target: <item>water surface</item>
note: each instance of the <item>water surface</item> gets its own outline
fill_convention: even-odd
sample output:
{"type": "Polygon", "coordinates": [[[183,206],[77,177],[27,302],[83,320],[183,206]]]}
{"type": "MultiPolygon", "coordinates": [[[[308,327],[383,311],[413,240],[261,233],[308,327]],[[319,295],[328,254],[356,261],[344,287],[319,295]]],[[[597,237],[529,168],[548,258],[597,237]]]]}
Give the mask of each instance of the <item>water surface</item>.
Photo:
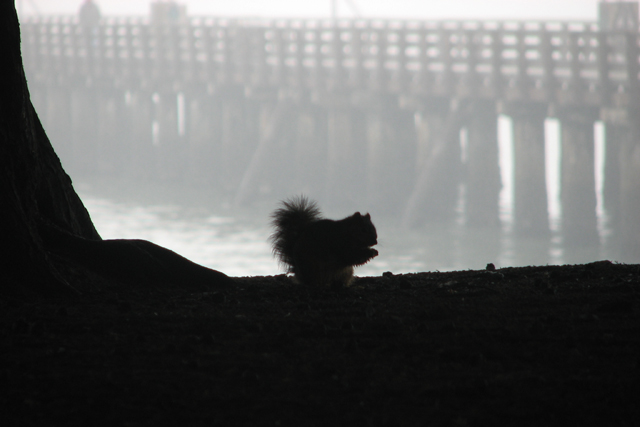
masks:
{"type": "MultiPolygon", "coordinates": [[[[196,262],[234,276],[272,275],[283,272],[272,255],[268,240],[270,232],[269,216],[278,201],[239,208],[203,189],[188,189],[155,184],[117,182],[93,179],[76,181],[75,186],[102,237],[106,239],[123,238],[145,239],[170,249],[196,262]]],[[[372,217],[378,229],[380,255],[367,265],[356,269],[357,276],[379,275],[387,271],[398,273],[425,271],[445,271],[484,268],[487,263],[493,263],[498,267],[529,265],[559,264],[564,262],[563,253],[557,242],[516,237],[511,234],[507,215],[503,230],[466,230],[459,219],[447,224],[436,224],[415,230],[404,230],[388,219],[381,218],[372,211],[372,217]]],[[[592,252],[587,252],[577,262],[594,261],[592,252]]],[[[340,218],[352,214],[352,212],[331,212],[333,218],[340,218]]]]}

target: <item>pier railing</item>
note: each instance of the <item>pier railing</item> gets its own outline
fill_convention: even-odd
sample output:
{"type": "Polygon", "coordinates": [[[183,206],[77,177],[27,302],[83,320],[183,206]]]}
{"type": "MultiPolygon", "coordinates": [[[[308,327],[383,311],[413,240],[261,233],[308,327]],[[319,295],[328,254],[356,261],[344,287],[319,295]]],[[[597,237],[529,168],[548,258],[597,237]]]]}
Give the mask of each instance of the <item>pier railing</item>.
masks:
{"type": "Polygon", "coordinates": [[[36,71],[35,79],[80,82],[108,80],[118,85],[189,85],[202,83],[213,85],[235,84],[256,87],[271,87],[334,92],[353,91],[374,91],[383,93],[451,96],[513,100],[551,101],[563,104],[626,105],[638,97],[639,33],[599,32],[597,24],[588,22],[393,21],[377,20],[249,20],[193,17],[186,25],[152,25],[143,18],[109,18],[95,28],[83,27],[72,17],[29,18],[21,24],[23,52],[30,69],[36,71]]]}

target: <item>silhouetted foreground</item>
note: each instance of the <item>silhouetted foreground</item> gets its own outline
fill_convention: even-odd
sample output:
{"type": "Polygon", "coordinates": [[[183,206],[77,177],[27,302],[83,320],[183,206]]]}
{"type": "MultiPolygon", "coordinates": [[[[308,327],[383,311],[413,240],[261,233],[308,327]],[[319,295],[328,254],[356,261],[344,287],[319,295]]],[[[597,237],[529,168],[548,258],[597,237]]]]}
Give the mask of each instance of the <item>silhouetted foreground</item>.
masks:
{"type": "Polygon", "coordinates": [[[0,300],[1,407],[3,425],[107,425],[111,426],[162,425],[403,425],[468,426],[483,425],[637,425],[640,420],[640,265],[613,265],[605,261],[587,265],[413,274],[359,279],[353,287],[337,291],[296,286],[283,276],[239,278],[233,286],[200,292],[165,287],[161,290],[111,283],[102,290],[69,299],[0,300]]]}
{"type": "Polygon", "coordinates": [[[149,242],[140,240],[102,240],[82,202],[74,190],[71,179],[64,170],[31,103],[20,52],[20,33],[17,15],[12,1],[2,1],[0,5],[0,238],[0,298],[6,295],[56,295],[88,291],[83,287],[92,281],[78,279],[78,275],[92,275],[96,273],[108,279],[140,286],[149,283],[157,288],[166,285],[173,288],[183,283],[197,286],[205,283],[207,288],[215,283],[223,287],[229,279],[222,273],[198,265],[169,250],[149,242]]]}

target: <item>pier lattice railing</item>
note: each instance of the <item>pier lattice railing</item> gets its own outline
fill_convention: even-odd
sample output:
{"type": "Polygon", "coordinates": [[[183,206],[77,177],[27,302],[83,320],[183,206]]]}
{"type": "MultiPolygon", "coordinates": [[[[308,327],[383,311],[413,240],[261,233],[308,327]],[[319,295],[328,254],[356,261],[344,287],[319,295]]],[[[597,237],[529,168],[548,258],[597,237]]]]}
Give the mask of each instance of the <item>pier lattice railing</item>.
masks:
{"type": "Polygon", "coordinates": [[[83,28],[74,17],[40,17],[28,19],[21,24],[23,54],[32,80],[68,84],[88,84],[102,82],[128,87],[168,85],[182,87],[194,84],[229,85],[334,92],[356,91],[437,96],[472,97],[625,107],[639,96],[639,33],[600,32],[596,23],[570,22],[399,21],[371,20],[268,20],[193,18],[185,25],[152,25],[144,18],[107,18],[96,28],[83,28]]]}

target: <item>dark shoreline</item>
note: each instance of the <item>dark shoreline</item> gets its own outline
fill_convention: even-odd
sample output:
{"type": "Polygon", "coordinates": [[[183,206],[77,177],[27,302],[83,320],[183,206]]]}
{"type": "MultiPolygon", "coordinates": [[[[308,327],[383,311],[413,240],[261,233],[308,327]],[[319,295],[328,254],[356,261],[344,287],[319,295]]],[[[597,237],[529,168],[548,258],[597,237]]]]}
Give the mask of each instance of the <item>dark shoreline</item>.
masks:
{"type": "Polygon", "coordinates": [[[283,276],[235,278],[236,285],[202,292],[180,289],[139,289],[118,285],[74,298],[1,301],[0,341],[2,358],[0,411],[5,425],[425,425],[445,426],[504,425],[636,425],[640,420],[640,266],[602,262],[580,265],[505,268],[497,270],[410,274],[360,278],[351,289],[305,289],[283,276]]]}

